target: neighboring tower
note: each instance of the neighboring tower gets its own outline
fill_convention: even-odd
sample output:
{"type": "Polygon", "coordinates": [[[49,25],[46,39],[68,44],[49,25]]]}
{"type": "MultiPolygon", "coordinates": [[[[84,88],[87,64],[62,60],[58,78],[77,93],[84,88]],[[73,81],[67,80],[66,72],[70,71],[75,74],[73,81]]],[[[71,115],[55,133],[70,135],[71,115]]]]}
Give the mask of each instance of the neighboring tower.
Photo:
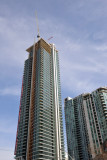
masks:
{"type": "Polygon", "coordinates": [[[60,80],[59,65],[58,52],[56,49],[54,44],[50,44],[41,38],[39,41],[26,50],[29,52],[29,56],[25,63],[23,79],[22,86],[22,90],[20,104],[18,124],[17,130],[16,143],[15,150],[16,160],[65,160],[65,156],[63,130],[62,114],[61,95],[60,80]]]}
{"type": "MultiPolygon", "coordinates": [[[[73,98],[75,99],[66,98],[65,101],[65,114],[66,128],[67,140],[68,154],[76,160],[89,160],[90,156],[88,148],[88,140],[87,133],[86,122],[84,114],[83,105],[83,95],[80,95],[80,96],[73,98]]],[[[69,160],[71,159],[69,156],[69,160]]]]}
{"type": "Polygon", "coordinates": [[[92,135],[93,147],[94,145],[93,150],[95,153],[96,156],[97,154],[107,152],[107,87],[101,87],[97,89],[90,94],[89,94],[84,97],[84,107],[85,113],[88,118],[87,118],[89,121],[89,126],[91,127],[88,127],[90,135],[92,135]]]}
{"type": "Polygon", "coordinates": [[[106,153],[107,151],[107,88],[105,87],[101,87],[96,90],[90,94],[90,93],[80,95],[72,99],[68,98],[65,99],[65,112],[66,128],[67,136],[68,148],[68,152],[72,157],[74,151],[75,160],[90,160],[100,154],[106,153]]]}
{"type": "Polygon", "coordinates": [[[103,87],[99,88],[93,92],[92,93],[93,101],[95,108],[96,113],[98,120],[100,130],[101,136],[102,137],[98,137],[101,139],[100,142],[102,144],[106,142],[107,140],[107,87],[103,87]]]}

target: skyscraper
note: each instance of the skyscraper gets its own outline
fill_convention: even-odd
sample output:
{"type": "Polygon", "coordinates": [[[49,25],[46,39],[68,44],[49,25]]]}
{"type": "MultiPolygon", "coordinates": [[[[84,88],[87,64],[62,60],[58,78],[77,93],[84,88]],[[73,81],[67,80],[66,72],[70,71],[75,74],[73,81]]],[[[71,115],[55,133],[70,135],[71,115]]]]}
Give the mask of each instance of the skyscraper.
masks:
{"type": "Polygon", "coordinates": [[[107,151],[107,88],[105,87],[101,87],[91,93],[83,94],[80,95],[72,99],[73,98],[66,98],[65,101],[65,110],[66,128],[67,138],[68,148],[68,152],[72,157],[74,153],[75,160],[91,160],[91,159],[96,157],[96,155],[106,153],[107,151]]]}
{"type": "Polygon", "coordinates": [[[64,149],[63,124],[62,119],[62,114],[61,95],[60,80],[59,65],[58,52],[56,49],[54,44],[50,44],[41,38],[38,42],[33,45],[26,50],[29,54],[28,58],[25,62],[23,78],[21,95],[19,113],[17,132],[15,150],[16,160],[65,160],[64,149]]]}

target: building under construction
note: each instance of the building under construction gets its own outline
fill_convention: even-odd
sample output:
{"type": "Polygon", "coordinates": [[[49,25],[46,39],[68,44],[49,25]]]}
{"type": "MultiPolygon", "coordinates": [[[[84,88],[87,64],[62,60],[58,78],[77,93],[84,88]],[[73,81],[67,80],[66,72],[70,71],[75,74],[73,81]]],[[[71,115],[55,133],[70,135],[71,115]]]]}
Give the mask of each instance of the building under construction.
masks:
{"type": "Polygon", "coordinates": [[[56,49],[54,44],[48,44],[45,40],[41,38],[33,45],[27,49],[28,54],[29,52],[28,59],[25,61],[23,78],[21,95],[19,113],[17,132],[16,139],[15,152],[15,156],[16,160],[65,160],[64,142],[63,129],[62,114],[61,95],[60,80],[59,65],[58,52],[56,49]]]}

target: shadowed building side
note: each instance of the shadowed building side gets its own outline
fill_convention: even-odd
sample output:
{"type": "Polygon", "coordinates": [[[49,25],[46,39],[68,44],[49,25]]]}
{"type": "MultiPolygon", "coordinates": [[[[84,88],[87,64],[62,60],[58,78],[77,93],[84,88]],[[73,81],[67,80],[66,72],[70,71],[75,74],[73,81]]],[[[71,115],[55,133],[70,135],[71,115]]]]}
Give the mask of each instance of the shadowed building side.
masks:
{"type": "Polygon", "coordinates": [[[15,152],[16,157],[23,157],[23,159],[26,159],[27,140],[28,134],[28,128],[29,114],[30,98],[31,84],[32,68],[32,57],[30,56],[25,62],[23,78],[22,86],[22,90],[20,102],[19,115],[17,131],[16,139],[15,152]]]}
{"type": "MultiPolygon", "coordinates": [[[[86,121],[84,113],[83,104],[83,95],[80,95],[80,96],[73,98],[75,99],[67,98],[65,100],[65,111],[66,129],[67,138],[68,154],[72,157],[76,158],[74,159],[77,160],[89,160],[91,158],[91,154],[89,152],[88,147],[89,139],[87,135],[86,121]]],[[[68,159],[70,160],[70,157],[68,159]]]]}

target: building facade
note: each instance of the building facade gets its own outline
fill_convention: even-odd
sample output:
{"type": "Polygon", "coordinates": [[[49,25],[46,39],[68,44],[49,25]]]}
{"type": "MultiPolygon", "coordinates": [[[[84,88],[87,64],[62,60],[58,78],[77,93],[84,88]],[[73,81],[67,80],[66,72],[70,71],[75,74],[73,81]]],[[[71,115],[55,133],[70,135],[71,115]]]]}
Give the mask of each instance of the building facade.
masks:
{"type": "Polygon", "coordinates": [[[107,149],[107,88],[105,87],[101,87],[96,90],[90,94],[91,93],[83,94],[82,94],[74,98],[69,98],[69,97],[65,99],[65,113],[66,127],[68,150],[69,155],[74,156],[75,160],[90,160],[94,158],[98,155],[101,154],[106,153],[107,149]]]}
{"type": "Polygon", "coordinates": [[[18,123],[17,132],[16,138],[15,153],[16,160],[65,160],[64,140],[63,133],[62,110],[61,99],[60,76],[59,69],[59,65],[58,52],[56,49],[54,44],[48,44],[45,40],[41,39],[27,50],[29,54],[28,58],[25,62],[23,79],[20,103],[18,123]]]}

